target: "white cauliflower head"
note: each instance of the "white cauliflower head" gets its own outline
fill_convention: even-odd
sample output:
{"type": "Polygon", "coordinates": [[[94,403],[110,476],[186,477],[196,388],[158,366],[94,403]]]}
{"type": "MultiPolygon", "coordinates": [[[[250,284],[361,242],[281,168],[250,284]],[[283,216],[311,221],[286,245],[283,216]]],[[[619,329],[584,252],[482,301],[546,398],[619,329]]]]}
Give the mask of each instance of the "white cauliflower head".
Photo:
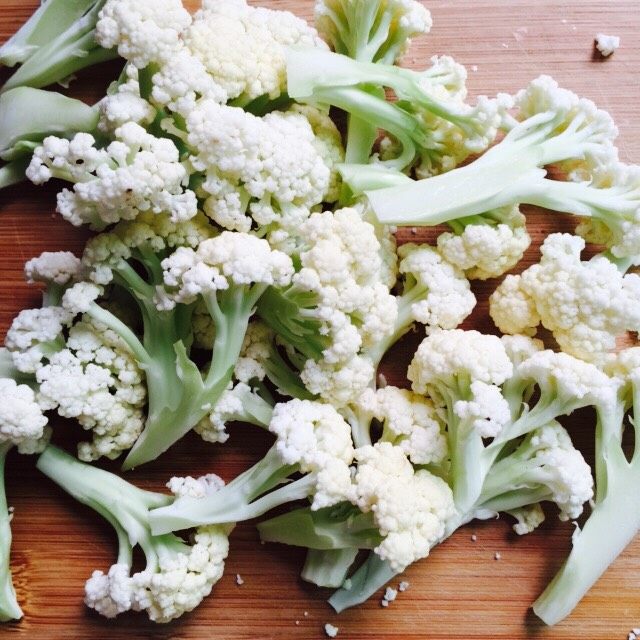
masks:
{"type": "Polygon", "coordinates": [[[425,397],[393,386],[387,386],[376,391],[368,388],[358,401],[358,408],[382,423],[383,427],[382,440],[390,442],[404,452],[413,464],[426,464],[442,462],[448,454],[447,444],[440,421],[433,403],[425,397]]]}
{"type": "Polygon", "coordinates": [[[491,385],[500,385],[510,378],[513,372],[513,366],[500,339],[495,336],[482,334],[476,331],[451,330],[435,332],[426,338],[418,348],[408,370],[408,377],[415,393],[425,393],[436,392],[436,396],[449,397],[456,397],[454,390],[467,386],[476,381],[491,385]]]}
{"type": "Polygon", "coordinates": [[[100,13],[96,28],[96,41],[106,49],[117,47],[119,55],[141,69],[153,62],[159,63],[169,59],[179,47],[181,34],[192,22],[191,16],[180,0],[107,0],[100,13]]]}
{"type": "Polygon", "coordinates": [[[401,258],[400,271],[405,277],[405,293],[402,300],[411,305],[412,317],[429,328],[455,329],[471,312],[476,305],[476,298],[470,289],[470,285],[462,271],[448,262],[432,247],[413,244],[405,244],[398,251],[401,258]]]}
{"type": "Polygon", "coordinates": [[[45,436],[45,427],[48,421],[47,417],[43,415],[43,409],[38,403],[34,392],[29,386],[16,383],[13,379],[5,378],[0,378],[0,445],[7,443],[18,446],[23,445],[27,447],[41,439],[45,436]]]}
{"type": "Polygon", "coordinates": [[[274,100],[286,91],[286,76],[284,50],[285,46],[327,47],[313,28],[304,21],[287,11],[276,11],[260,7],[254,7],[241,0],[205,0],[200,11],[195,14],[193,23],[184,33],[183,42],[190,53],[201,61],[208,73],[226,92],[230,99],[239,99],[243,104],[265,95],[274,100]]]}
{"type": "Polygon", "coordinates": [[[552,234],[543,242],[541,262],[527,269],[517,280],[506,281],[491,297],[491,314],[500,329],[509,333],[531,330],[539,323],[552,332],[562,350],[581,359],[600,363],[615,346],[617,336],[640,329],[640,276],[633,274],[623,275],[614,264],[604,257],[596,257],[584,263],[579,259],[585,243],[582,238],[565,234],[552,234]],[[527,308],[522,315],[518,310],[527,308]]]}
{"type": "Polygon", "coordinates": [[[511,420],[511,413],[509,405],[503,396],[500,387],[476,380],[470,384],[470,400],[459,400],[455,402],[453,407],[455,415],[465,424],[476,430],[479,435],[484,438],[490,438],[498,436],[502,430],[511,420]]]}
{"type": "Polygon", "coordinates": [[[197,202],[195,193],[186,187],[189,177],[187,169],[181,161],[178,149],[171,139],[154,137],[136,122],[128,121],[114,131],[114,140],[105,148],[99,149],[95,140],[90,134],[78,133],[70,140],[49,136],[35,149],[26,176],[38,185],[54,177],[75,183],[72,190],[66,188],[58,194],[58,212],[68,221],[75,225],[88,224],[98,228],[123,220],[134,220],[141,212],[168,213],[174,221],[188,220],[197,214],[197,202]]]}
{"type": "Polygon", "coordinates": [[[446,233],[439,235],[437,242],[438,250],[447,261],[462,270],[469,279],[475,279],[484,280],[499,277],[516,265],[521,259],[531,243],[531,239],[524,225],[516,226],[501,223],[495,226],[484,224],[468,224],[460,234],[446,233]]]}
{"type": "Polygon", "coordinates": [[[24,373],[35,373],[47,355],[64,347],[63,332],[64,328],[72,322],[73,314],[61,307],[54,306],[37,309],[22,310],[13,321],[5,337],[5,345],[9,351],[16,369],[24,373]]]}
{"type": "Polygon", "coordinates": [[[57,285],[64,285],[75,279],[80,274],[81,262],[73,253],[66,251],[59,252],[44,252],[39,256],[28,261],[25,265],[25,275],[28,282],[36,282],[53,283],[57,285]]]}
{"type": "Polygon", "coordinates": [[[350,466],[354,453],[350,426],[333,406],[313,401],[295,399],[285,403],[276,404],[268,429],[277,436],[276,449],[284,464],[297,464],[302,472],[315,474],[317,478],[312,505],[312,509],[327,507],[349,499],[352,493],[350,466]]]}
{"type": "Polygon", "coordinates": [[[38,401],[48,409],[57,409],[60,416],[77,419],[84,429],[92,432],[92,442],[81,443],[78,447],[78,454],[81,460],[92,461],[102,457],[115,458],[123,451],[131,448],[142,431],[145,419],[144,412],[147,397],[144,374],[126,345],[118,335],[104,326],[84,318],[71,328],[64,348],[49,357],[48,363],[36,370],[36,378],[39,384],[38,401]]]}
{"type": "Polygon", "coordinates": [[[431,550],[443,537],[447,520],[455,514],[452,492],[448,485],[441,479],[424,470],[415,471],[402,449],[387,442],[383,442],[356,450],[358,465],[354,480],[356,495],[354,504],[363,512],[372,512],[376,524],[384,538],[374,551],[383,559],[387,561],[395,571],[402,572],[409,564],[427,556],[431,550]]]}
{"type": "Polygon", "coordinates": [[[232,286],[269,285],[283,286],[289,283],[293,274],[292,260],[286,254],[272,249],[267,241],[251,234],[225,231],[221,235],[202,241],[196,250],[186,247],[180,247],[162,262],[167,297],[174,303],[190,303],[195,301],[198,296],[228,289],[232,286]]]}
{"type": "Polygon", "coordinates": [[[201,195],[204,199],[204,211],[215,222],[225,229],[248,232],[254,223],[269,230],[271,225],[286,232],[294,230],[301,221],[308,217],[311,208],[322,202],[330,187],[331,171],[316,147],[314,133],[308,120],[301,114],[290,112],[272,112],[261,119],[239,108],[219,104],[212,100],[202,100],[186,115],[186,142],[191,151],[191,159],[194,169],[204,174],[205,178],[201,186],[201,195]]]}
{"type": "Polygon", "coordinates": [[[335,364],[331,364],[323,360],[319,361],[307,360],[300,374],[301,380],[312,394],[318,395],[326,402],[339,408],[356,401],[370,384],[374,377],[375,371],[373,364],[369,358],[357,355],[346,362],[335,364]]]}

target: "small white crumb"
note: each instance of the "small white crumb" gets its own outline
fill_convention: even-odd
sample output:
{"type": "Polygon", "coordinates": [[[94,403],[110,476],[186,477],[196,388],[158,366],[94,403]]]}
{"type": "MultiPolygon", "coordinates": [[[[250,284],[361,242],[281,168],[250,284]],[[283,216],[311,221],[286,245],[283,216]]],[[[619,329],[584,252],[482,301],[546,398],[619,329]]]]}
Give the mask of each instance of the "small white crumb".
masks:
{"type": "Polygon", "coordinates": [[[381,389],[386,387],[387,385],[387,380],[384,374],[380,373],[378,376],[378,385],[381,389]]]}
{"type": "Polygon", "coordinates": [[[416,227],[412,227],[411,230],[411,234],[413,235],[417,235],[417,229],[416,227]]]}
{"type": "Polygon", "coordinates": [[[566,19],[562,19],[561,22],[563,24],[567,24],[568,22],[568,20],[566,19]]]}
{"type": "Polygon", "coordinates": [[[244,580],[241,576],[240,574],[236,574],[236,583],[238,586],[242,586],[243,585],[245,581],[244,580]]]}
{"type": "Polygon", "coordinates": [[[352,587],[352,582],[351,578],[347,578],[343,583],[341,588],[346,590],[350,590],[352,587]]]}
{"type": "Polygon", "coordinates": [[[472,72],[477,72],[478,70],[478,65],[475,65],[475,64],[470,67],[472,72]]]}
{"type": "Polygon", "coordinates": [[[327,637],[334,638],[338,635],[339,629],[338,627],[334,626],[329,623],[326,623],[324,627],[325,633],[327,637]]]}
{"type": "Polygon", "coordinates": [[[475,533],[471,535],[471,538],[470,538],[472,542],[476,542],[477,540],[477,536],[475,533]]]}
{"type": "Polygon", "coordinates": [[[615,50],[619,48],[620,44],[620,37],[598,33],[595,37],[595,45],[597,49],[603,57],[608,57],[613,54],[615,50]]]}
{"type": "Polygon", "coordinates": [[[403,592],[404,592],[409,588],[410,584],[408,581],[403,581],[399,583],[398,587],[398,591],[403,592]]]}
{"type": "Polygon", "coordinates": [[[514,39],[518,42],[520,42],[524,40],[525,36],[528,32],[528,28],[526,27],[519,27],[513,32],[512,32],[514,39]]]}
{"type": "Polygon", "coordinates": [[[300,625],[300,621],[298,620],[296,620],[295,623],[296,626],[300,625]]]}
{"type": "Polygon", "coordinates": [[[502,45],[501,46],[506,49],[510,48],[508,47],[510,46],[506,43],[502,43],[502,45]]]}
{"type": "Polygon", "coordinates": [[[308,617],[309,615],[308,611],[304,611],[304,614],[303,612],[304,617],[308,617]]]}
{"type": "Polygon", "coordinates": [[[384,595],[384,599],[388,602],[392,602],[393,601],[397,598],[398,592],[397,590],[392,588],[393,587],[387,587],[384,595]]]}
{"type": "Polygon", "coordinates": [[[497,561],[499,561],[500,560],[502,556],[501,556],[500,552],[496,552],[494,555],[494,559],[497,561]]]}
{"type": "Polygon", "coordinates": [[[389,606],[389,601],[382,599],[380,603],[382,607],[386,607],[385,608],[389,606]]]}

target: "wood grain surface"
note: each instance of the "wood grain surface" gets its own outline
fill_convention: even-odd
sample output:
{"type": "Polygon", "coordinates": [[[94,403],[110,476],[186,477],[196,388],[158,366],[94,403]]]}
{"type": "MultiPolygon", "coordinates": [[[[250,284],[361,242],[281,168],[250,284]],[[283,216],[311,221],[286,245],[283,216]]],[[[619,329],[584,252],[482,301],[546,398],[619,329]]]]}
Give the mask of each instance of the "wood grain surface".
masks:
{"type": "MultiPolygon", "coordinates": [[[[524,638],[623,640],[631,628],[640,626],[640,540],[633,543],[588,595],[570,619],[553,629],[545,628],[527,608],[559,566],[568,549],[572,527],[549,514],[548,522],[532,535],[517,539],[506,521],[471,524],[405,573],[411,587],[386,609],[381,608],[377,597],[358,609],[336,616],[324,601],[329,593],[312,588],[297,577],[304,556],[295,549],[260,545],[254,529],[246,524],[235,529],[225,575],[207,601],[193,613],[167,626],[155,626],[134,613],[109,622],[84,609],[83,584],[95,567],[105,570],[115,559],[115,540],[109,528],[90,511],[79,506],[37,474],[32,459],[9,456],[7,485],[10,502],[15,508],[12,566],[25,619],[0,627],[0,637],[48,640],[120,639],[311,639],[324,637],[325,621],[340,627],[339,639],[450,639],[462,638],[519,640],[524,638]],[[236,573],[245,580],[242,586],[236,585],[236,573]]],[[[425,65],[433,54],[449,54],[468,67],[471,94],[518,90],[540,73],[551,73],[562,85],[592,99],[612,113],[620,129],[619,147],[624,161],[640,161],[640,3],[636,0],[435,0],[428,4],[435,22],[431,34],[415,44],[406,60],[412,66],[425,65]],[[622,36],[622,47],[606,62],[593,53],[593,36],[600,31],[622,36]]],[[[69,249],[79,253],[87,233],[71,227],[55,215],[55,186],[40,188],[25,184],[0,193],[0,339],[18,310],[38,303],[38,291],[23,282],[23,262],[45,250],[69,249]]],[[[187,437],[158,461],[129,475],[140,486],[159,490],[171,475],[199,475],[213,470],[229,480],[268,449],[268,437],[239,425],[225,447],[205,446],[195,437],[187,437]]],[[[540,240],[551,231],[572,231],[575,222],[566,217],[529,209],[529,226],[535,243],[522,266],[537,259],[540,240]]],[[[38,0],[0,0],[0,41],[4,41],[34,9],[38,0]]],[[[84,74],[70,92],[89,100],[98,98],[119,67],[112,63],[84,74]]],[[[406,365],[419,336],[414,336],[397,347],[383,368],[390,382],[403,385],[406,365]]],[[[486,297],[497,283],[489,282],[474,287],[480,302],[467,326],[494,332],[487,311],[486,297]]],[[[593,423],[592,415],[584,412],[570,421],[578,442],[589,452],[593,423]]],[[[312,0],[264,0],[264,5],[311,17],[312,0]]],[[[56,441],[71,446],[80,436],[78,426],[55,419],[56,441]]],[[[418,235],[421,240],[433,237],[433,232],[418,235]]],[[[403,238],[416,238],[403,230],[403,238]]]]}

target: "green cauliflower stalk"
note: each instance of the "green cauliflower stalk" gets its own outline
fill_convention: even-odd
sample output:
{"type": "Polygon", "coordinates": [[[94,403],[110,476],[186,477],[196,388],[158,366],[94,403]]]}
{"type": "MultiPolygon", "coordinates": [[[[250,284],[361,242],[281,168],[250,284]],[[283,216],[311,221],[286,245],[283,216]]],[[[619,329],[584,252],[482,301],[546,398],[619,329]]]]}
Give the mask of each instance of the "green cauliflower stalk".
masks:
{"type": "Polygon", "coordinates": [[[619,353],[609,366],[609,371],[618,388],[615,400],[612,404],[602,402],[597,405],[597,421],[595,433],[596,460],[595,469],[596,492],[590,515],[582,527],[577,527],[573,535],[571,552],[559,571],[533,605],[534,612],[548,625],[557,624],[570,614],[584,596],[606,570],[632,541],[640,529],[640,511],[636,497],[640,481],[640,449],[637,444],[640,437],[640,419],[638,415],[640,404],[640,348],[631,348],[619,353]],[[623,433],[629,429],[633,431],[636,444],[629,455],[625,454],[622,443],[623,433]]]}
{"type": "Polygon", "coordinates": [[[0,48],[0,63],[8,66],[21,65],[0,89],[0,93],[22,86],[38,88],[67,81],[76,72],[104,61],[115,59],[118,55],[115,48],[105,49],[96,42],[95,33],[96,25],[105,0],[45,0],[19,31],[0,48]]]}

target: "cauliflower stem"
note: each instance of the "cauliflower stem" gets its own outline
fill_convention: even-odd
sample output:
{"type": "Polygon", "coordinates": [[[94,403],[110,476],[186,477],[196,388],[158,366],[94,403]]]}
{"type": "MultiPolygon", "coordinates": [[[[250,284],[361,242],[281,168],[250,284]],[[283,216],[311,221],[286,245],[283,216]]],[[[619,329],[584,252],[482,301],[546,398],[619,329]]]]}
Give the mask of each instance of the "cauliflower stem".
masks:
{"type": "Polygon", "coordinates": [[[341,586],[347,578],[348,573],[358,554],[358,549],[354,548],[348,548],[344,549],[326,550],[308,549],[306,556],[305,563],[300,575],[303,580],[317,586],[328,588],[337,588],[341,586]]]}
{"type": "Polygon", "coordinates": [[[4,45],[0,48],[0,62],[11,65],[21,63],[19,67],[0,89],[0,93],[22,86],[38,88],[65,81],[78,71],[118,57],[117,50],[113,48],[107,49],[102,47],[96,42],[95,31],[100,12],[106,0],[47,0],[31,17],[27,23],[4,45]]]}
{"type": "Polygon", "coordinates": [[[231,381],[234,367],[241,349],[248,324],[257,300],[264,290],[263,285],[256,285],[252,288],[240,286],[206,296],[205,300],[216,328],[211,365],[204,375],[189,357],[184,333],[189,325],[189,308],[180,305],[170,312],[158,312],[147,297],[140,300],[145,325],[143,342],[120,320],[94,302],[88,310],[89,316],[113,330],[125,340],[146,373],[149,402],[148,417],[145,428],[124,462],[124,469],[130,469],[153,460],[189,431],[211,410],[231,381]]]}
{"type": "Polygon", "coordinates": [[[22,611],[18,604],[10,570],[10,553],[12,537],[10,523],[11,518],[8,508],[5,491],[4,469],[6,456],[13,445],[11,442],[0,442],[0,622],[22,618],[22,611]]]}
{"type": "Polygon", "coordinates": [[[633,348],[619,353],[617,370],[612,371],[619,376],[620,386],[614,406],[602,403],[597,406],[597,422],[595,436],[596,458],[595,471],[596,495],[589,517],[581,528],[577,527],[573,535],[571,552],[559,571],[533,605],[534,612],[548,625],[555,625],[569,615],[614,560],[623,552],[640,530],[640,511],[636,497],[640,482],[640,415],[640,387],[638,375],[640,368],[640,349],[633,348]],[[630,456],[625,455],[622,444],[623,432],[629,428],[633,429],[636,444],[630,456]]]}

